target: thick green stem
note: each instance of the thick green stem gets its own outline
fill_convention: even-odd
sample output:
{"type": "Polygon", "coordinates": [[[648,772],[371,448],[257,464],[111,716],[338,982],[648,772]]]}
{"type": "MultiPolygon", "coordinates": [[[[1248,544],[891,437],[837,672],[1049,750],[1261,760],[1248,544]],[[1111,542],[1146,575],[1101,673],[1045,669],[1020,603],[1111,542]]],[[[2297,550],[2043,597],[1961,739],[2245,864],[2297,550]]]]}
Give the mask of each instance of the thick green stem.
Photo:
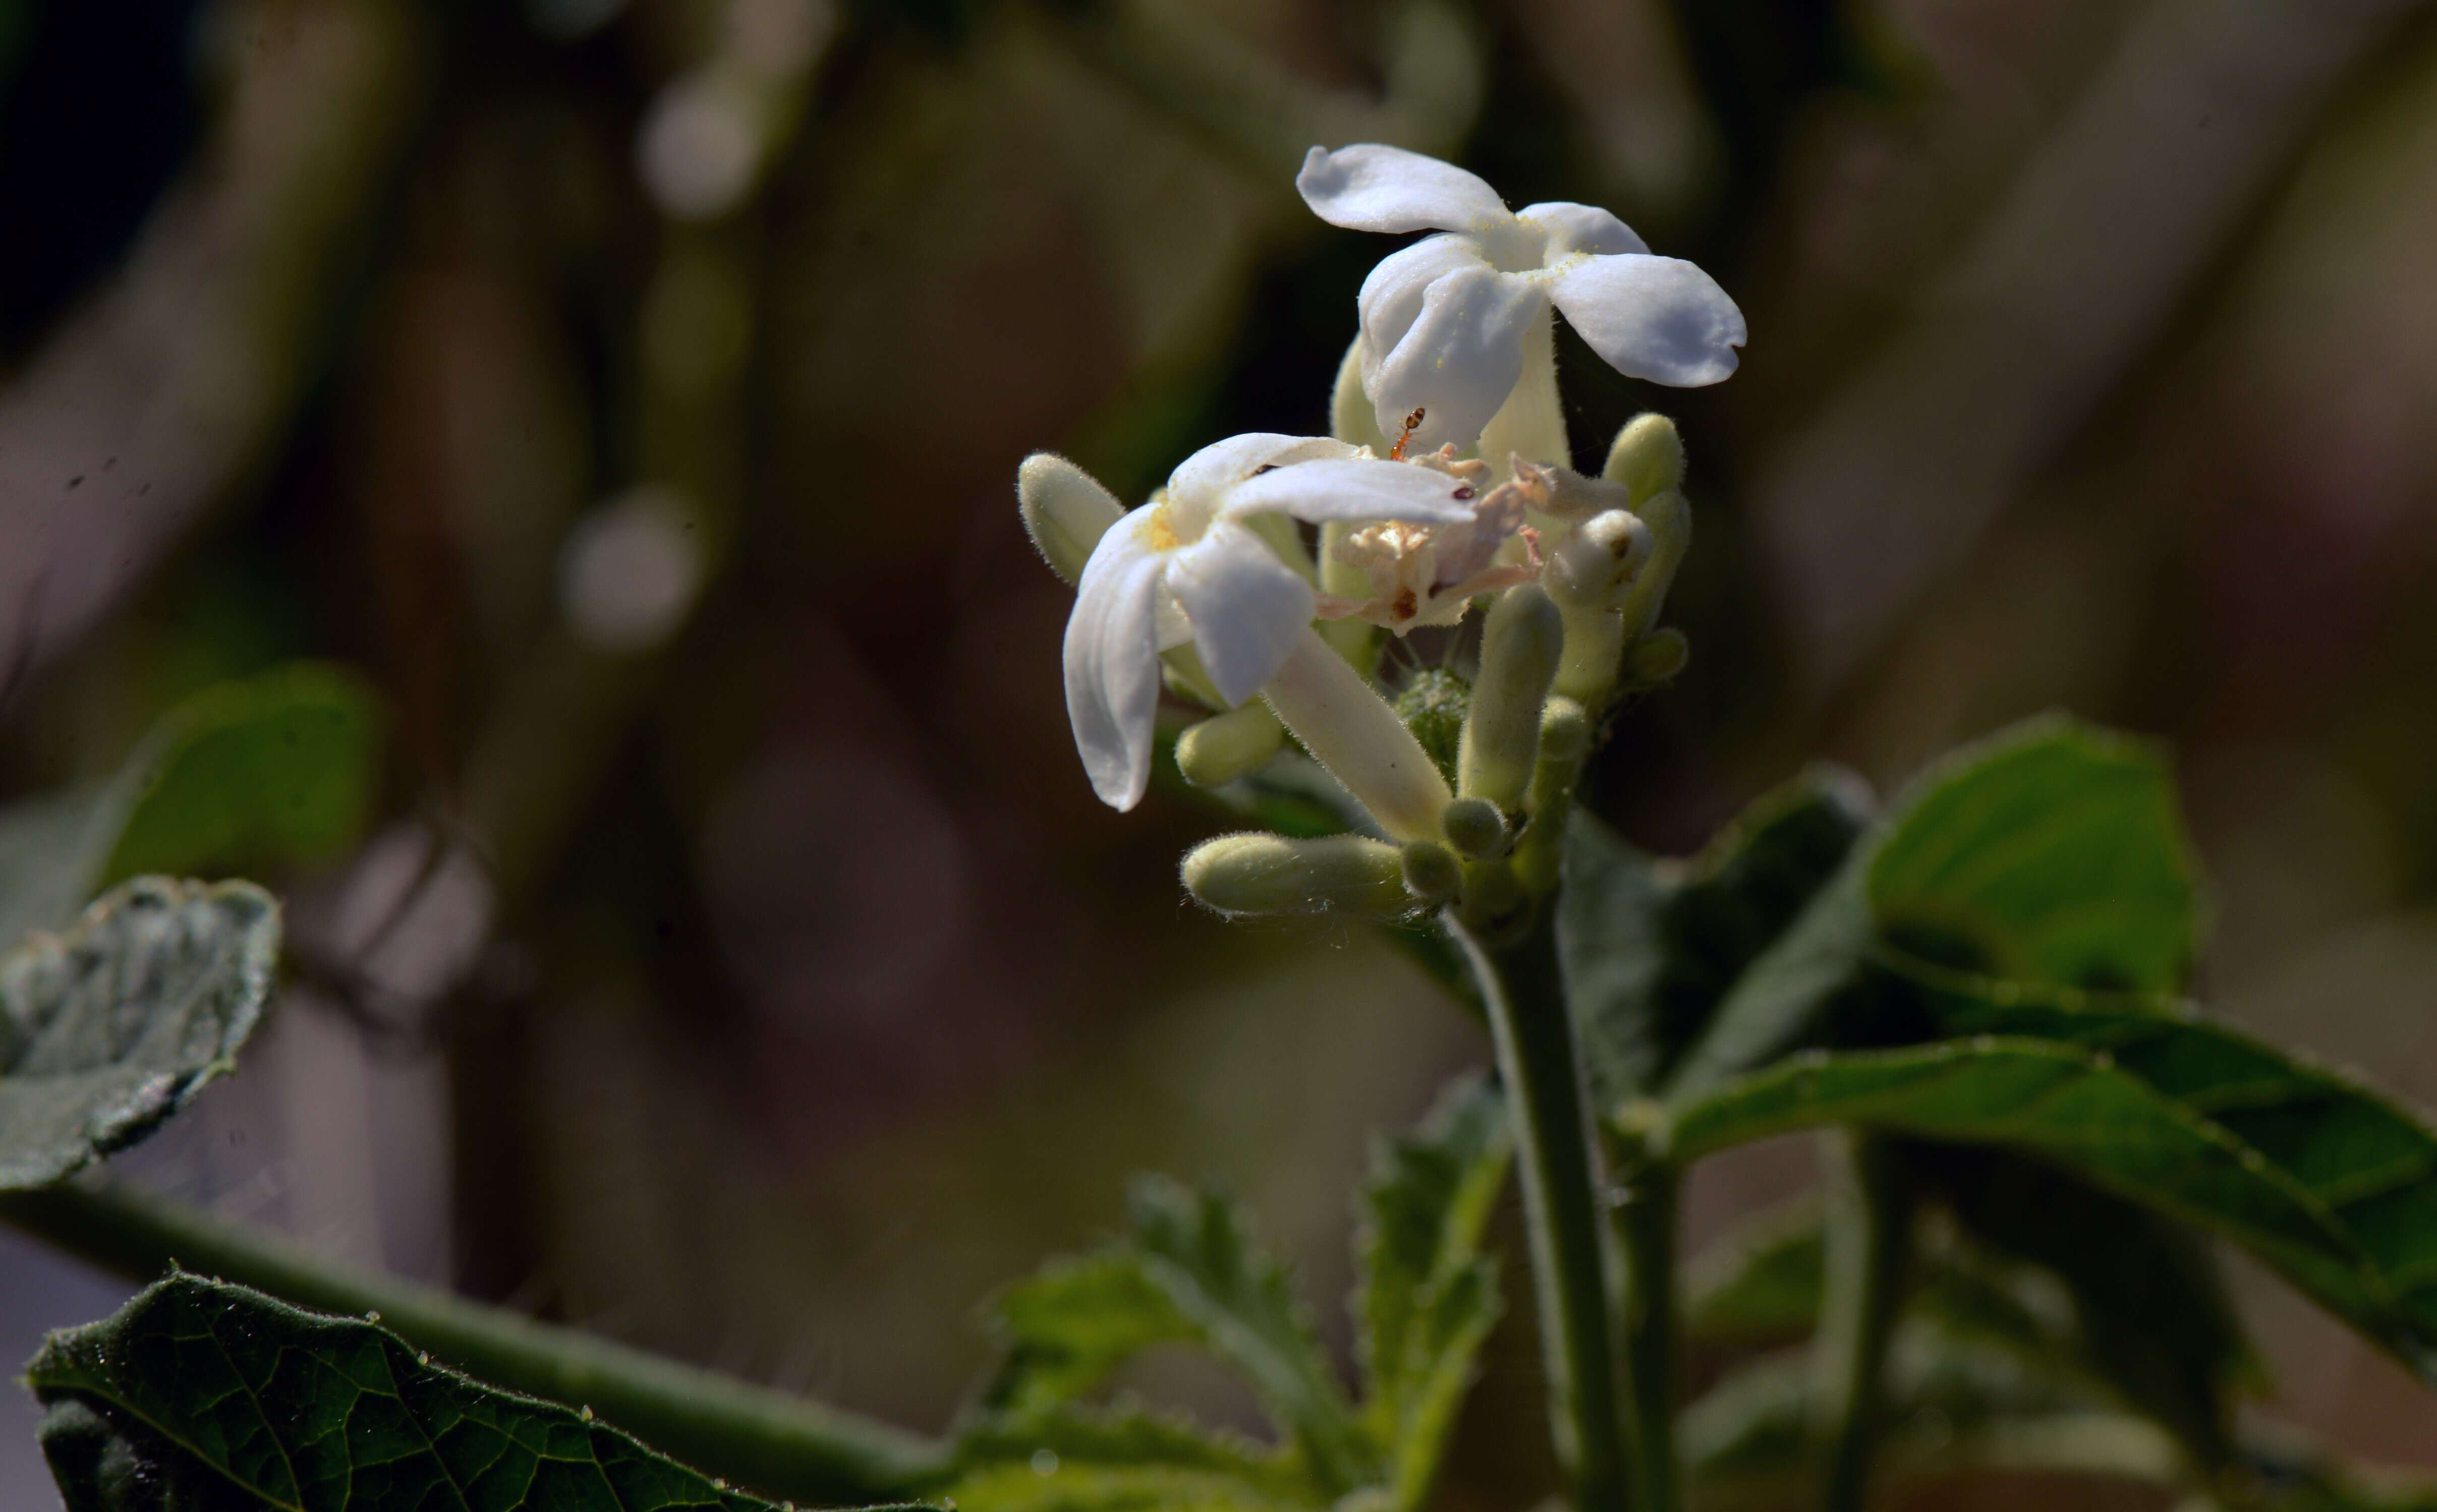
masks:
{"type": "Polygon", "coordinates": [[[1622,1173],[1621,1197],[1612,1211],[1622,1260],[1622,1317],[1628,1416],[1628,1438],[1633,1453],[1634,1504],[1638,1512],[1674,1512],[1679,1504],[1679,1474],[1673,1431],[1677,1376],[1674,1275],[1678,1177],[1673,1169],[1649,1164],[1622,1173]]]}
{"type": "Polygon", "coordinates": [[[1502,1082],[1514,1111],[1524,1207],[1540,1314],[1553,1434],[1574,1479],[1581,1512],[1619,1512],[1625,1504],[1613,1351],[1606,1300],[1606,1270],[1589,1124],[1573,1029],[1560,990],[1552,927],[1545,911],[1528,933],[1512,946],[1493,947],[1455,924],[1449,926],[1471,958],[1487,1007],[1502,1082]]]}
{"type": "Polygon", "coordinates": [[[383,1325],[447,1364],[482,1382],[563,1403],[582,1405],[665,1453],[763,1493],[814,1503],[892,1501],[922,1488],[945,1470],[945,1450],[893,1427],[603,1340],[408,1283],[334,1268],[286,1245],[216,1222],[191,1210],[125,1190],[69,1186],[0,1196],[0,1220],[101,1267],[139,1280],[155,1279],[172,1267],[249,1286],[307,1309],[341,1314],[378,1312],[383,1325]]]}
{"type": "Polygon", "coordinates": [[[1912,1224],[1913,1193],[1899,1150],[1884,1138],[1856,1131],[1848,1133],[1828,1226],[1827,1284],[1817,1347],[1821,1413],[1830,1439],[1830,1465],[1823,1503],[1829,1512],[1860,1512],[1867,1498],[1872,1457],[1883,1407],[1883,1373],[1887,1346],[1901,1309],[1912,1224]]]}

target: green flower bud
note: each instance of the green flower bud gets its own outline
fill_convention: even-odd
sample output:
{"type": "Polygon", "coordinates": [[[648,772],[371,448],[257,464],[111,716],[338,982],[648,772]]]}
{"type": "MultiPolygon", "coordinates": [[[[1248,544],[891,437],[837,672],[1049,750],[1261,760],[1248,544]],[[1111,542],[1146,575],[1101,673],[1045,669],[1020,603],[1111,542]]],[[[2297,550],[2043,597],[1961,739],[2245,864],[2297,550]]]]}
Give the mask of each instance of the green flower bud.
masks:
{"type": "Polygon", "coordinates": [[[1028,456],[1019,468],[1017,488],[1023,523],[1029,538],[1054,572],[1069,585],[1076,583],[1099,539],[1126,512],[1116,497],[1082,469],[1062,457],[1043,452],[1028,456]]]}
{"type": "Polygon", "coordinates": [[[1535,585],[1526,584],[1511,589],[1494,604],[1484,624],[1479,676],[1474,685],[1459,754],[1459,791],[1463,796],[1484,798],[1505,811],[1521,805],[1536,756],[1543,704],[1564,652],[1565,623],[1553,600],[1535,585]]]}
{"type": "Polygon", "coordinates": [[[1397,847],[1360,836],[1344,835],[1314,839],[1291,839],[1265,833],[1238,833],[1207,841],[1188,853],[1180,867],[1183,883],[1195,898],[1217,912],[1232,915],[1307,915],[1337,911],[1376,920],[1402,917],[1415,911],[1414,897],[1407,889],[1405,857],[1397,847]]]}
{"type": "Polygon", "coordinates": [[[1257,772],[1276,756],[1284,744],[1285,731],[1273,713],[1264,704],[1253,703],[1189,726],[1178,738],[1174,754],[1181,773],[1188,782],[1201,787],[1218,787],[1257,772]]]}
{"type": "Polygon", "coordinates": [[[1509,840],[1504,820],[1497,806],[1482,798],[1461,798],[1448,805],[1441,820],[1449,844],[1465,857],[1481,860],[1502,855],[1509,840]]]}
{"type": "Polygon", "coordinates": [[[1567,609],[1564,614],[1566,632],[1564,657],[1552,688],[1557,694],[1589,706],[1604,705],[1618,681],[1624,647],[1624,619],[1619,612],[1596,609],[1567,609]]]}
{"type": "Polygon", "coordinates": [[[1461,886],[1463,869],[1454,853],[1437,843],[1424,840],[1410,842],[1402,847],[1403,879],[1408,892],[1424,905],[1435,906],[1454,898],[1461,886]]]}
{"type": "Polygon", "coordinates": [[[1453,780],[1464,724],[1470,704],[1469,686],[1460,676],[1444,669],[1425,669],[1412,674],[1394,704],[1399,717],[1447,778],[1453,780]]]}
{"type": "Polygon", "coordinates": [[[1689,641],[1680,630],[1662,628],[1646,635],[1634,646],[1627,661],[1626,670],[1631,683],[1640,686],[1656,686],[1670,682],[1681,672],[1689,661],[1689,641]]]}
{"type": "Polygon", "coordinates": [[[1625,510],[1613,510],[1593,516],[1577,527],[1551,555],[1542,578],[1543,586],[1561,606],[1570,609],[1609,609],[1621,607],[1626,590],[1652,559],[1656,546],[1654,534],[1639,517],[1625,510]]]}
{"type": "Polygon", "coordinates": [[[1605,478],[1625,486],[1630,507],[1638,509],[1643,501],[1658,494],[1680,489],[1685,472],[1685,452],[1679,433],[1671,418],[1653,412],[1645,412],[1631,419],[1617,434],[1603,472],[1605,478]]]}
{"type": "Polygon", "coordinates": [[[1592,732],[1587,713],[1581,704],[1568,696],[1552,696],[1544,706],[1538,757],[1542,764],[1575,761],[1587,755],[1590,747],[1592,732]]]}
{"type": "Polygon", "coordinates": [[[1655,625],[1675,575],[1690,548],[1692,529],[1690,508],[1680,494],[1669,492],[1653,495],[1637,506],[1637,512],[1654,539],[1652,557],[1626,587],[1621,604],[1627,641],[1638,639],[1655,625]]]}

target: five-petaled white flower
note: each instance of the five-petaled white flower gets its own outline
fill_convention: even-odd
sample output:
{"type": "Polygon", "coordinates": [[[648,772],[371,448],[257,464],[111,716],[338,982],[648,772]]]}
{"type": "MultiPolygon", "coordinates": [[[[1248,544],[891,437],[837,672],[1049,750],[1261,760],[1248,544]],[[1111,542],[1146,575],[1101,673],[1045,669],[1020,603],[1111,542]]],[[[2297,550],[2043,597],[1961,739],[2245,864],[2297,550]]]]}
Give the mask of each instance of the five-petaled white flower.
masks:
{"type": "Polygon", "coordinates": [[[1733,373],[1747,330],[1739,308],[1711,277],[1688,261],[1651,255],[1645,243],[1609,211],[1569,202],[1546,202],[1511,213],[1489,184],[1465,170],[1405,149],[1366,143],[1331,151],[1312,148],[1296,182],[1313,212],[1339,227],[1385,233],[1441,231],[1388,257],[1367,277],[1359,295],[1363,387],[1392,438],[1414,408],[1425,413],[1411,439],[1425,447],[1471,444],[1513,391],[1523,371],[1524,342],[1552,304],[1599,356],[1624,374],[1684,388],[1716,383],[1733,373]]]}
{"type": "Polygon", "coordinates": [[[1148,785],[1162,650],[1193,642],[1217,691],[1232,704],[1252,697],[1277,673],[1315,614],[1315,591],[1243,518],[1258,513],[1282,513],[1306,521],[1382,519],[1454,523],[1472,520],[1473,485],[1446,472],[1376,458],[1365,449],[1329,439],[1255,433],[1220,442],[1190,456],[1146,506],[1120,518],[1101,536],[1081,574],[1063,648],[1066,693],[1075,739],[1096,793],[1119,810],[1133,808],[1148,785]]]}

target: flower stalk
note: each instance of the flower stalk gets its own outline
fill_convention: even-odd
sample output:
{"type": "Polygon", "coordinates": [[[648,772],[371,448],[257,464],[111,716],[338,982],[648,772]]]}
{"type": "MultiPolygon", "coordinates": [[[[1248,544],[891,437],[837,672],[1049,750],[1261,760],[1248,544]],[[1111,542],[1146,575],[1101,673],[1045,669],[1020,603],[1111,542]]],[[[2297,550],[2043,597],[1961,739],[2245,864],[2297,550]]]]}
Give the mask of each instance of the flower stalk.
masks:
{"type": "Polygon", "coordinates": [[[1819,1409],[1831,1450],[1824,1504],[1829,1512],[1860,1512],[1867,1503],[1872,1460],[1883,1409],[1883,1380],[1887,1348],[1902,1304],[1914,1207],[1912,1188],[1899,1150],[1885,1137],[1850,1130],[1840,1139],[1832,1179],[1834,1190],[1827,1229],[1827,1275],[1816,1363],[1819,1409]]]}
{"type": "Polygon", "coordinates": [[[1621,1180],[1611,1212],[1622,1259],[1621,1306],[1626,1385],[1626,1437],[1632,1452],[1632,1502],[1638,1512],[1675,1512],[1681,1503],[1680,1477],[1673,1434],[1678,1369],[1674,1275],[1678,1175],[1673,1168],[1655,1162],[1627,1163],[1620,1158],[1621,1180]]]}
{"type": "Polygon", "coordinates": [[[1607,1299],[1607,1260],[1597,1209],[1595,1162],[1573,1024],[1563,1000],[1550,911],[1542,910],[1536,923],[1514,945],[1496,947],[1458,921],[1448,926],[1472,961],[1493,1031],[1499,1071],[1513,1111],[1526,1223],[1541,1320],[1553,1436],[1573,1479],[1579,1512],[1621,1512],[1626,1503],[1626,1475],[1620,1438],[1616,1368],[1607,1299]]]}

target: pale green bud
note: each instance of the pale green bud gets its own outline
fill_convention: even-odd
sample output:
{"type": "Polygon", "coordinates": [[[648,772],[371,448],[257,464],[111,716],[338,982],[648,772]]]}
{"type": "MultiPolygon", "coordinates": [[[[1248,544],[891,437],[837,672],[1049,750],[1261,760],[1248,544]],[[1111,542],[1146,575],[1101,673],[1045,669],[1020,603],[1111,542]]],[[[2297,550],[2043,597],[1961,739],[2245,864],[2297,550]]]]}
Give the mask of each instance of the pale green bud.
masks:
{"type": "Polygon", "coordinates": [[[1593,732],[1587,713],[1580,703],[1569,697],[1558,695],[1550,697],[1543,711],[1538,760],[1543,764],[1577,761],[1588,753],[1593,732]]]}
{"type": "Polygon", "coordinates": [[[1648,634],[1634,646],[1627,662],[1627,675],[1636,686],[1654,686],[1670,682],[1681,672],[1689,661],[1689,641],[1680,630],[1663,628],[1648,634]]]}
{"type": "Polygon", "coordinates": [[[1656,547],[1654,533],[1638,516],[1626,510],[1612,510],[1596,515],[1579,525],[1551,555],[1541,580],[1549,595],[1567,609],[1611,609],[1621,607],[1625,592],[1653,557],[1656,547]]]}
{"type": "Polygon", "coordinates": [[[1566,637],[1564,659],[1553,686],[1556,693],[1589,706],[1603,705],[1618,681],[1624,647],[1624,619],[1619,612],[1595,609],[1569,609],[1565,611],[1566,637]]]}
{"type": "Polygon", "coordinates": [[[1459,751],[1459,793],[1484,799],[1507,811],[1519,808],[1535,760],[1543,705],[1564,650],[1564,620],[1552,600],[1535,585],[1524,584],[1510,590],[1494,603],[1484,624],[1480,667],[1459,751]]]}
{"type": "Polygon", "coordinates": [[[1441,814],[1452,796],[1440,771],[1379,692],[1308,628],[1261,695],[1307,752],[1375,818],[1382,829],[1397,840],[1437,839],[1441,814]]]}
{"type": "Polygon", "coordinates": [[[1652,411],[1634,417],[1618,432],[1603,472],[1604,477],[1626,487],[1630,507],[1636,508],[1655,495],[1681,489],[1686,461],[1682,440],[1673,420],[1652,411]]]}
{"type": "Polygon", "coordinates": [[[1239,833],[1207,841],[1187,854],[1181,866],[1182,882],[1196,899],[1218,912],[1233,915],[1292,915],[1340,912],[1376,919],[1400,918],[1413,912],[1416,904],[1405,882],[1405,855],[1396,847],[1365,837],[1345,835],[1313,839],[1291,839],[1265,833],[1239,833]]]}
{"type": "Polygon", "coordinates": [[[1508,837],[1505,822],[1497,806],[1483,798],[1461,798],[1448,805],[1441,820],[1449,844],[1465,857],[1478,860],[1495,858],[1505,851],[1508,837]]]}
{"type": "Polygon", "coordinates": [[[1252,703],[1187,727],[1178,738],[1174,756],[1184,780],[1201,787],[1218,787],[1254,773],[1268,764],[1280,751],[1285,741],[1284,727],[1265,704],[1252,703]]]}
{"type": "Polygon", "coordinates": [[[1076,583],[1101,536],[1125,513],[1122,504],[1108,490],[1076,464],[1053,453],[1040,452],[1027,457],[1019,468],[1017,486],[1022,519],[1029,538],[1055,573],[1069,585],[1076,583]]]}
{"type": "Polygon", "coordinates": [[[1666,596],[1690,547],[1692,530],[1691,510],[1680,494],[1669,492],[1653,495],[1638,504],[1636,511],[1651,533],[1654,545],[1650,560],[1626,587],[1621,604],[1627,639],[1636,639],[1650,630],[1663,609],[1666,596]]]}
{"type": "Polygon", "coordinates": [[[1446,846],[1427,840],[1410,842],[1402,847],[1403,880],[1409,893],[1424,905],[1436,906],[1454,898],[1462,883],[1462,867],[1456,856],[1446,846]]]}

